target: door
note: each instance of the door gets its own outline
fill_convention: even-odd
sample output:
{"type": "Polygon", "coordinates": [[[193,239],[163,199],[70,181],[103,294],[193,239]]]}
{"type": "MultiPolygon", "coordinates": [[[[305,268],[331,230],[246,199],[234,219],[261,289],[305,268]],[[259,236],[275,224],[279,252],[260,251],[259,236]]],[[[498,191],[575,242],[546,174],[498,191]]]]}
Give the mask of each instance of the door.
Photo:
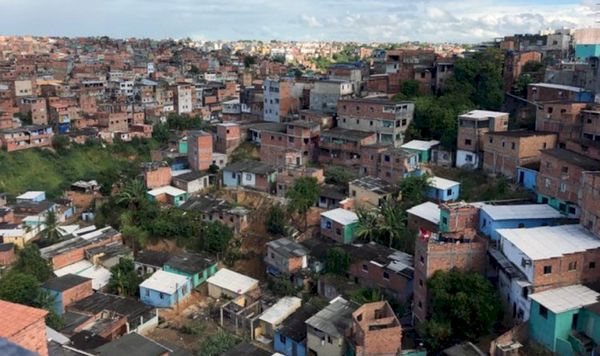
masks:
{"type": "Polygon", "coordinates": [[[524,183],[524,173],[525,172],[521,171],[519,173],[519,183],[522,184],[524,183]]]}

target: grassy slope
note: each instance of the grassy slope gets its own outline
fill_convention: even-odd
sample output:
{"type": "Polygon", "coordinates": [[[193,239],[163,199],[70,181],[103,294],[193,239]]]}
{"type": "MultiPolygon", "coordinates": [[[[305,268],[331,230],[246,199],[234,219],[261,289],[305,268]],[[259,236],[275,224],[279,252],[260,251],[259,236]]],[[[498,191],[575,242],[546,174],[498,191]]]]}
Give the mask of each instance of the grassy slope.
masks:
{"type": "Polygon", "coordinates": [[[36,149],[8,153],[0,151],[0,192],[6,192],[11,196],[15,196],[27,190],[44,190],[51,198],[61,195],[62,191],[75,181],[81,179],[98,179],[99,175],[110,173],[119,174],[125,170],[136,166],[136,161],[147,157],[147,151],[148,145],[141,145],[123,150],[121,146],[112,146],[105,149],[98,145],[90,146],[82,146],[76,145],[60,153],[36,149]]]}

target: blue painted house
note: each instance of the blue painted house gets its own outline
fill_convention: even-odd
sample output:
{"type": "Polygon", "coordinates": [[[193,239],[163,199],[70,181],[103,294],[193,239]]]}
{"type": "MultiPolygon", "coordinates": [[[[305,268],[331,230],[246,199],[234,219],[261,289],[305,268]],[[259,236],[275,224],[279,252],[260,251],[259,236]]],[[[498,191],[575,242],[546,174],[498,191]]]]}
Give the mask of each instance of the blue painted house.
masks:
{"type": "Polygon", "coordinates": [[[317,307],[307,302],[285,320],[275,332],[274,339],[274,351],[287,356],[304,356],[307,354],[306,349],[307,327],[306,329],[305,321],[307,320],[319,311],[317,307]]]}
{"type": "Polygon", "coordinates": [[[459,198],[460,190],[460,183],[458,182],[439,177],[433,177],[429,179],[428,188],[425,193],[427,197],[436,201],[445,202],[457,200],[459,198]]]}
{"type": "Polygon", "coordinates": [[[579,60],[584,60],[588,59],[592,57],[600,57],[600,44],[576,44],[575,47],[575,57],[579,60]]]}
{"type": "Polygon", "coordinates": [[[597,343],[600,329],[595,325],[595,321],[599,320],[596,311],[600,294],[582,285],[572,285],[566,287],[553,289],[530,295],[531,303],[531,309],[529,321],[529,332],[532,339],[558,355],[564,356],[577,355],[592,355],[590,348],[594,349],[594,344],[597,343]],[[595,306],[586,310],[588,306],[595,306]]]}
{"type": "Polygon", "coordinates": [[[537,177],[539,173],[540,164],[541,163],[537,162],[530,165],[526,165],[517,167],[517,182],[526,189],[535,192],[536,190],[536,183],[537,177]]]}
{"type": "Polygon", "coordinates": [[[65,313],[65,307],[72,303],[87,297],[93,294],[92,283],[92,279],[74,274],[67,274],[60,277],[52,278],[44,283],[41,288],[49,294],[53,299],[53,309],[59,316],[65,313]]]}
{"type": "Polygon", "coordinates": [[[164,308],[171,307],[184,300],[190,296],[192,287],[190,279],[182,275],[161,270],[159,270],[139,285],[140,293],[140,299],[143,303],[157,307],[164,308]]]}
{"type": "Polygon", "coordinates": [[[184,276],[190,279],[193,288],[197,287],[217,272],[217,261],[214,259],[198,253],[192,253],[184,252],[173,256],[163,265],[163,270],[184,276]]]}
{"type": "Polygon", "coordinates": [[[500,235],[497,231],[498,229],[515,228],[527,228],[558,225],[564,220],[564,216],[558,211],[546,204],[501,205],[495,205],[485,204],[480,210],[480,216],[479,227],[481,232],[488,236],[493,240],[500,240],[500,235]]]}

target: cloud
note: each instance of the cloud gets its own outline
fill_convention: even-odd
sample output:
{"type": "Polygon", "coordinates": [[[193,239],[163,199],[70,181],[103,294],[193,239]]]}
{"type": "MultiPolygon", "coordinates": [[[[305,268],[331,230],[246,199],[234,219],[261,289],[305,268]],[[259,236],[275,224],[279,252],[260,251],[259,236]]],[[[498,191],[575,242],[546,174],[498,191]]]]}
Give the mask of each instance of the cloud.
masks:
{"type": "Polygon", "coordinates": [[[591,26],[595,23],[596,0],[531,0],[526,3],[513,0],[319,0],[232,0],[225,2],[214,0],[109,0],[97,1],[63,0],[46,1],[34,0],[0,0],[0,9],[3,19],[0,23],[0,34],[66,35],[71,36],[106,35],[124,38],[130,37],[175,38],[198,36],[208,39],[273,39],[312,39],[369,41],[399,41],[414,40],[434,42],[478,42],[505,35],[538,31],[546,28],[591,26]]]}

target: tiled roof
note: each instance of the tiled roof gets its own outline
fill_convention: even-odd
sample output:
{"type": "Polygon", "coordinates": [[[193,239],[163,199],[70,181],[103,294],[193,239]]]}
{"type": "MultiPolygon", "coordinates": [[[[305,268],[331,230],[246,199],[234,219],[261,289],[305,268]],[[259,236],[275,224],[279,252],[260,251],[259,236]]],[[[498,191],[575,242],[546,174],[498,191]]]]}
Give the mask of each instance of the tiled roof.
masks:
{"type": "Polygon", "coordinates": [[[32,324],[45,317],[48,312],[45,310],[0,300],[0,337],[8,338],[18,333],[32,324]]]}

